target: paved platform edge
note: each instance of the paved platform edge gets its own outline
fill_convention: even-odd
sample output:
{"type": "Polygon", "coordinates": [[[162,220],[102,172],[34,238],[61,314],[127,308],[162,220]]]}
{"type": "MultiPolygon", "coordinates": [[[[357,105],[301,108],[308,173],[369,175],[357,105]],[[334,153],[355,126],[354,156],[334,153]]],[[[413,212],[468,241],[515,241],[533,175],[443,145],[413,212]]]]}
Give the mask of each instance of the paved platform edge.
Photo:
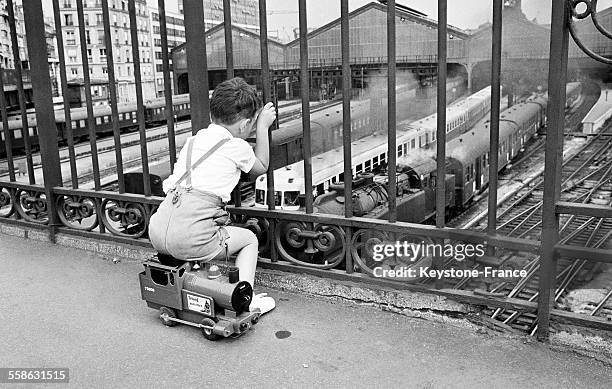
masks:
{"type": "MultiPolygon", "coordinates": [[[[485,334],[509,337],[525,342],[536,342],[535,338],[528,336],[517,331],[510,331],[498,326],[487,317],[480,315],[481,308],[453,301],[442,296],[431,294],[396,290],[379,286],[366,286],[351,282],[327,279],[305,274],[298,274],[258,268],[256,276],[256,290],[269,288],[318,297],[346,301],[362,305],[366,305],[403,315],[446,324],[485,334]]],[[[55,235],[55,242],[51,241],[48,231],[12,225],[0,224],[0,236],[7,235],[40,242],[55,244],[96,253],[103,259],[117,263],[123,261],[138,262],[146,260],[156,253],[153,249],[141,246],[133,246],[109,241],[105,242],[95,239],[59,233],[55,235]]],[[[572,326],[551,335],[549,345],[552,350],[574,353],[592,358],[612,366],[612,334],[602,334],[594,329],[572,326]]]]}

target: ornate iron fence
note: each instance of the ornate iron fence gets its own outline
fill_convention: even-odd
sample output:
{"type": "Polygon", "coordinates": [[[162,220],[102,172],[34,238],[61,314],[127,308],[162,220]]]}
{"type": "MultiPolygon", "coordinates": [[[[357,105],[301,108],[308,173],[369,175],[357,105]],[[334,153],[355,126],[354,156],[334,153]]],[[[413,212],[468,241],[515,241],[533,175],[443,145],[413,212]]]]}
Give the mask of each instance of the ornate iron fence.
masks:
{"type": "MultiPolygon", "coordinates": [[[[389,180],[389,220],[374,220],[354,217],[350,202],[345,202],[345,217],[314,213],[313,204],[308,73],[309,69],[306,0],[299,0],[300,64],[302,102],[303,146],[306,198],[305,212],[275,211],[273,171],[267,173],[269,210],[236,206],[230,210],[235,223],[247,226],[259,235],[262,251],[268,258],[261,265],[284,270],[304,272],[328,277],[430,292],[464,302],[520,312],[537,312],[539,338],[548,338],[550,316],[567,321],[610,329],[611,325],[603,319],[585,317],[554,309],[552,303],[557,258],[563,254],[604,262],[612,262],[611,251],[575,247],[559,244],[559,214],[612,216],[611,207],[578,205],[560,201],[560,156],[557,151],[562,144],[568,41],[574,18],[596,17],[597,1],[553,1],[549,89],[550,98],[546,161],[542,242],[497,235],[496,229],[502,14],[502,0],[493,2],[492,91],[490,156],[489,225],[486,233],[447,228],[443,212],[437,212],[436,226],[396,222],[396,180],[389,180]],[[445,243],[461,242],[487,245],[490,255],[510,252],[541,256],[539,300],[537,304],[512,298],[463,291],[441,283],[427,284],[418,276],[393,281],[375,276],[372,244],[395,241],[445,243]],[[579,14],[575,8],[582,2],[587,10],[579,14]]],[[[152,196],[144,113],[138,28],[143,1],[128,0],[136,109],[128,115],[118,107],[112,34],[108,1],[102,0],[105,55],[110,101],[109,121],[97,121],[93,109],[87,46],[81,45],[81,65],[86,95],[86,116],[72,118],[69,103],[65,98],[62,125],[57,124],[53,105],[45,39],[43,10],[39,1],[23,2],[36,115],[28,115],[23,104],[23,86],[19,89],[22,103],[21,130],[7,120],[4,98],[0,98],[8,180],[0,180],[0,222],[30,226],[41,225],[53,236],[59,232],[140,245],[149,245],[146,237],[148,222],[162,198],[152,196]],[[143,174],[142,195],[126,194],[120,125],[125,119],[137,125],[143,174]],[[113,137],[118,193],[102,190],[96,125],[108,124],[113,137]],[[79,177],[84,173],[78,169],[74,140],[76,135],[89,137],[93,183],[93,189],[79,189],[79,177]],[[66,140],[71,187],[64,187],[58,137],[66,140]],[[13,142],[18,140],[24,143],[25,157],[13,156],[13,142]],[[33,150],[40,147],[41,165],[35,169],[33,150]],[[23,183],[20,176],[25,173],[29,182],[23,183]]],[[[209,125],[209,95],[203,1],[184,0],[186,43],[191,108],[191,124],[192,134],[209,125]]],[[[446,0],[439,0],[438,55],[437,210],[445,210],[446,108],[446,0]]],[[[350,68],[348,0],[341,0],[341,40],[342,44],[344,177],[351,177],[351,73],[350,68]]],[[[396,175],[395,32],[395,0],[387,1],[388,74],[389,176],[396,175]]],[[[176,161],[175,121],[173,110],[164,0],[158,0],[165,93],[164,107],[171,167],[176,161]]],[[[271,86],[265,0],[259,0],[263,99],[271,101],[271,86]]],[[[224,11],[228,78],[233,76],[230,0],[224,0],[224,11]]],[[[57,33],[62,90],[67,90],[67,72],[62,33],[57,33]]],[[[87,40],[82,0],[76,0],[76,12],[81,43],[87,40]]],[[[430,270],[444,270],[444,259],[440,254],[421,258],[430,270]]],[[[58,28],[66,11],[54,0],[55,21],[58,28]]],[[[352,193],[352,180],[344,180],[345,193],[352,193]]],[[[606,63],[611,62],[583,48],[587,54],[606,63]]],[[[389,267],[405,263],[395,257],[389,267]]]]}

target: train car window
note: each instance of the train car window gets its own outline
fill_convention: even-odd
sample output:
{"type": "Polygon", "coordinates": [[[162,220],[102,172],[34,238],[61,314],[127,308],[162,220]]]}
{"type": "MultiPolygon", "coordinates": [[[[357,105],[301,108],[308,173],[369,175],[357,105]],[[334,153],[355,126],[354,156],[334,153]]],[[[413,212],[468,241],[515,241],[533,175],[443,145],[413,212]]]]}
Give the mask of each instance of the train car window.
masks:
{"type": "Polygon", "coordinates": [[[376,155],[373,159],[373,163],[374,165],[378,165],[379,161],[379,157],[377,156],[376,155]]]}
{"type": "Polygon", "coordinates": [[[286,206],[295,206],[299,205],[299,196],[300,192],[298,191],[285,191],[284,194],[284,202],[286,206]]]}
{"type": "Polygon", "coordinates": [[[255,194],[255,199],[256,203],[263,205],[267,204],[266,203],[265,199],[266,199],[266,190],[256,189],[255,194]]]}
{"type": "Polygon", "coordinates": [[[424,188],[427,187],[428,187],[428,178],[424,178],[422,181],[422,184],[424,188]]]}
{"type": "Polygon", "coordinates": [[[313,190],[313,196],[317,196],[324,193],[325,192],[324,185],[322,184],[320,184],[315,187],[316,195],[313,190]]]}
{"type": "Polygon", "coordinates": [[[371,169],[371,162],[372,161],[368,160],[366,161],[365,162],[365,170],[367,171],[371,169]]]}
{"type": "Polygon", "coordinates": [[[96,124],[102,124],[102,119],[101,117],[97,117],[96,120],[96,124]]]}
{"type": "Polygon", "coordinates": [[[339,177],[339,181],[343,181],[344,179],[344,173],[340,173],[338,177],[339,177]]]}
{"type": "Polygon", "coordinates": [[[416,148],[416,140],[413,138],[411,141],[411,148],[414,149],[416,148]]]}
{"type": "Polygon", "coordinates": [[[363,167],[362,164],[360,164],[356,166],[356,172],[357,174],[362,172],[363,171],[363,167]]]}
{"type": "Polygon", "coordinates": [[[403,153],[406,154],[407,152],[407,144],[404,144],[402,145],[403,149],[403,153]]]}
{"type": "Polygon", "coordinates": [[[282,192],[280,191],[275,191],[275,197],[274,195],[275,201],[275,206],[280,206],[282,203],[282,192]]]}
{"type": "Polygon", "coordinates": [[[402,156],[403,154],[402,146],[401,145],[397,147],[398,156],[402,156]]]}
{"type": "Polygon", "coordinates": [[[331,182],[334,183],[336,183],[337,180],[335,176],[331,178],[331,182]]]}
{"type": "Polygon", "coordinates": [[[382,164],[386,163],[386,154],[381,154],[380,157],[380,163],[382,164]]]}
{"type": "Polygon", "coordinates": [[[426,133],[425,136],[425,144],[427,145],[429,142],[429,133],[426,133]]]}

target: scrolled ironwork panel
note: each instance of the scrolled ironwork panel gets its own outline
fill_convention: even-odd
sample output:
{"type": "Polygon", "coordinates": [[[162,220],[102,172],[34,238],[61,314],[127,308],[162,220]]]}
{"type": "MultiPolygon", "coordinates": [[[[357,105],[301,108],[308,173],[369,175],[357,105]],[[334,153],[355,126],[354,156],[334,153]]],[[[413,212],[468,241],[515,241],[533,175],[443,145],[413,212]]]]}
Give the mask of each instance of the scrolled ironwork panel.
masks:
{"type": "Polygon", "coordinates": [[[108,199],[103,199],[100,205],[99,215],[102,223],[109,232],[114,235],[131,238],[139,238],[143,236],[147,230],[150,218],[150,209],[144,204],[108,199]]]}
{"type": "Polygon", "coordinates": [[[612,39],[612,33],[602,26],[598,18],[597,4],[598,0],[566,0],[566,5],[569,9],[568,16],[568,26],[570,34],[577,45],[585,54],[597,61],[607,64],[612,64],[612,59],[601,56],[590,49],[580,40],[574,22],[574,18],[578,20],[586,19],[590,16],[596,29],[603,35],[609,39],[612,39]],[[581,12],[577,11],[580,4],[584,4],[586,8],[581,12]]]}
{"type": "Polygon", "coordinates": [[[39,224],[47,224],[49,219],[48,216],[48,204],[46,196],[43,189],[37,190],[16,189],[14,197],[15,201],[15,207],[21,218],[27,221],[39,224]]]}
{"type": "Polygon", "coordinates": [[[270,222],[267,218],[253,217],[231,213],[230,215],[231,219],[231,225],[233,226],[245,228],[253,232],[257,238],[259,243],[258,249],[259,253],[267,253],[269,250],[269,244],[270,222]]]}
{"type": "Polygon", "coordinates": [[[0,187],[0,218],[8,218],[12,216],[15,210],[15,204],[14,189],[8,188],[0,187]]]}
{"type": "Polygon", "coordinates": [[[274,243],[282,259],[301,266],[322,269],[332,269],[338,267],[344,260],[346,253],[345,237],[346,235],[343,229],[338,226],[322,224],[314,224],[294,221],[290,222],[282,221],[277,223],[274,233],[274,243]]]}
{"type": "Polygon", "coordinates": [[[96,228],[99,224],[97,209],[97,205],[95,199],[88,197],[78,196],[58,196],[56,199],[59,218],[64,225],[71,228],[79,230],[91,231],[96,228]]]}
{"type": "Polygon", "coordinates": [[[413,269],[413,276],[405,272],[405,276],[393,276],[392,279],[409,282],[417,282],[423,279],[419,274],[419,269],[423,267],[428,268],[433,264],[433,257],[426,255],[424,250],[414,252],[411,247],[422,247],[433,242],[429,237],[404,234],[398,236],[382,230],[362,229],[354,233],[351,243],[351,250],[355,265],[355,271],[360,271],[374,277],[381,278],[389,278],[387,271],[399,271],[403,269],[413,269]],[[385,247],[394,248],[385,253],[385,247]]]}

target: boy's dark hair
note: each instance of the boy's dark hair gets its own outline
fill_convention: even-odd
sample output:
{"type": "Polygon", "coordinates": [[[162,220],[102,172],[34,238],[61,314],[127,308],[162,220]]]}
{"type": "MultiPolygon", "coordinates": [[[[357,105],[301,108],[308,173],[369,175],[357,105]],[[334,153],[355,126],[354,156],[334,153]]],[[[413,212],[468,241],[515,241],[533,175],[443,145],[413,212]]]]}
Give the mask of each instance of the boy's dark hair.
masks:
{"type": "Polygon", "coordinates": [[[262,106],[262,102],[258,95],[255,87],[247,84],[245,80],[239,77],[235,77],[219,84],[213,92],[210,104],[211,114],[213,121],[221,124],[231,125],[239,120],[253,117],[257,111],[262,106]]]}

